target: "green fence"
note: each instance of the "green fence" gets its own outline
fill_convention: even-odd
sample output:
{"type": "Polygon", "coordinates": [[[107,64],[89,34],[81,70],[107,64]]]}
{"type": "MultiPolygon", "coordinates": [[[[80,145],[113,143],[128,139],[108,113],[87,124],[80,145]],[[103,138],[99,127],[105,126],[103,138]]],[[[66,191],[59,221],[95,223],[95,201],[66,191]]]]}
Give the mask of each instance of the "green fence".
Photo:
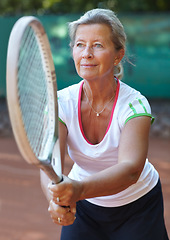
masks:
{"type": "MultiPolygon", "coordinates": [[[[149,98],[170,98],[170,15],[161,14],[163,15],[119,15],[120,20],[123,22],[128,38],[127,51],[129,59],[137,66],[133,66],[125,61],[124,65],[124,76],[123,81],[127,83],[131,86],[139,90],[149,98]]],[[[58,88],[61,89],[80,80],[76,73],[71,55],[71,52],[69,46],[69,39],[67,29],[67,22],[77,19],[80,15],[64,15],[62,16],[44,16],[38,17],[42,22],[47,32],[49,38],[56,70],[58,88]]],[[[0,97],[6,96],[6,60],[7,46],[10,32],[14,24],[19,17],[1,17],[0,20],[0,97]]]]}

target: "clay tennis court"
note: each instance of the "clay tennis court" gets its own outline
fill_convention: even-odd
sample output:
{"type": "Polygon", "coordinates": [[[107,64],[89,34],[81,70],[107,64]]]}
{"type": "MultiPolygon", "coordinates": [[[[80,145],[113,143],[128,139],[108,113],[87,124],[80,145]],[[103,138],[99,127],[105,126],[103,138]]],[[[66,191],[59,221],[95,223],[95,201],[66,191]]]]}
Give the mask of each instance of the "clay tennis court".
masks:
{"type": "MultiPolygon", "coordinates": [[[[40,188],[39,171],[38,169],[28,164],[24,161],[19,153],[13,137],[8,137],[4,138],[0,138],[0,240],[60,240],[60,232],[61,228],[57,225],[53,224],[47,210],[48,208],[48,204],[40,188]]],[[[170,140],[152,137],[150,141],[149,158],[159,172],[162,183],[164,197],[165,213],[165,217],[168,233],[170,236],[170,140]]],[[[68,172],[71,165],[70,160],[66,160],[66,172],[68,172]]]]}

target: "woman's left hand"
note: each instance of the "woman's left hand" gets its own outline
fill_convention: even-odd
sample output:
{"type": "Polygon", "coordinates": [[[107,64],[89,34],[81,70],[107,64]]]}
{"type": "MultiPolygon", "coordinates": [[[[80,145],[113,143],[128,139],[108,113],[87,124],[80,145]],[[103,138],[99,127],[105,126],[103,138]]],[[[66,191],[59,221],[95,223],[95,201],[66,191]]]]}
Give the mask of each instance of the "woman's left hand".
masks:
{"type": "Polygon", "coordinates": [[[82,189],[81,182],[69,179],[68,177],[64,176],[63,175],[63,180],[61,183],[55,184],[50,183],[48,186],[50,194],[51,194],[52,200],[54,203],[60,206],[70,206],[75,205],[75,204],[80,198],[82,191],[82,189]]]}

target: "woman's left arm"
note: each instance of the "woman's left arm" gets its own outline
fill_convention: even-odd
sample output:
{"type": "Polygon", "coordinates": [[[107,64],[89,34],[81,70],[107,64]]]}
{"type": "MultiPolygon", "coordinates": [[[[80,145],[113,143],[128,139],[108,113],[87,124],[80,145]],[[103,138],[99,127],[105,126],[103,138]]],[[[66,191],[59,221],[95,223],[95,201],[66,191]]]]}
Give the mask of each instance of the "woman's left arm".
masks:
{"type": "Polygon", "coordinates": [[[122,131],[120,140],[118,158],[118,164],[115,165],[102,171],[84,179],[84,180],[80,182],[74,181],[68,179],[62,183],[58,185],[58,189],[51,185],[51,189],[53,192],[53,202],[55,199],[61,192],[62,194],[61,200],[63,198],[62,204],[69,205],[79,200],[95,197],[101,196],[105,196],[115,194],[120,192],[124,190],[134,183],[136,183],[143,169],[146,159],[148,150],[149,134],[150,127],[151,121],[150,117],[141,116],[132,119],[127,122],[122,131]]]}

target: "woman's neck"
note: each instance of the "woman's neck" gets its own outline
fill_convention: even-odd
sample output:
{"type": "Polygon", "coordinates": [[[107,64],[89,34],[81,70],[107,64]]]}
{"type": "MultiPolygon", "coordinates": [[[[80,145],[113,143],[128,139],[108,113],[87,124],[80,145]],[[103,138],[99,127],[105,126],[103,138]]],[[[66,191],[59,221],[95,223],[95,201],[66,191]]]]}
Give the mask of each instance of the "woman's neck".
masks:
{"type": "Polygon", "coordinates": [[[84,81],[83,87],[84,95],[85,98],[89,98],[87,99],[94,104],[97,103],[103,104],[110,100],[115,94],[117,86],[117,82],[115,78],[113,78],[113,79],[109,81],[105,81],[101,82],[101,84],[98,82],[92,82],[85,80],[84,81]]]}

